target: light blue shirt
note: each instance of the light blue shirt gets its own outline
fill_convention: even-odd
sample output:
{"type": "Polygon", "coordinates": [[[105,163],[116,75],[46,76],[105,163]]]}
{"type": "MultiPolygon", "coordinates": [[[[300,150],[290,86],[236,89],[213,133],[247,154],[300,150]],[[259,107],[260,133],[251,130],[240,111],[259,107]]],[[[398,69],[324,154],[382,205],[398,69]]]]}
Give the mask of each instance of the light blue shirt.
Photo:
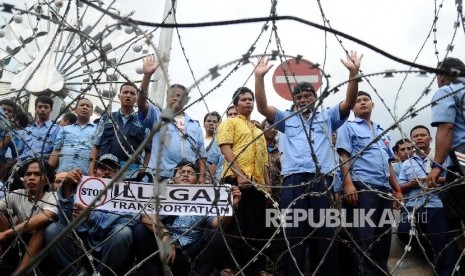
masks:
{"type": "MultiPolygon", "coordinates": [[[[206,158],[206,154],[202,130],[198,121],[192,119],[186,114],[184,114],[184,134],[180,133],[173,123],[169,123],[163,127],[167,127],[166,136],[163,144],[161,148],[162,151],[160,159],[160,174],[162,177],[169,178],[173,177],[173,170],[180,161],[185,160],[195,163],[198,158],[206,158]]],[[[161,133],[164,131],[162,129],[153,135],[151,156],[148,167],[156,170],[157,166],[158,152],[160,148],[161,133]]],[[[160,118],[160,110],[149,103],[149,109],[146,117],[144,120],[144,126],[151,128],[153,124],[158,123],[158,118],[160,118]]]]}
{"type": "Polygon", "coordinates": [[[57,173],[62,172],[66,172],[78,168],[82,171],[84,175],[89,175],[88,168],[89,170],[89,160],[92,147],[92,142],[96,129],[96,125],[90,122],[83,126],[76,123],[66,126],[60,130],[55,141],[54,150],[59,150],[60,152],[59,165],[57,169],[57,173]]]}
{"type": "Polygon", "coordinates": [[[217,165],[217,166],[214,177],[214,184],[218,184],[221,179],[224,161],[224,159],[222,155],[216,139],[211,143],[213,143],[208,152],[207,157],[207,161],[209,164],[213,164],[217,165]]]}
{"type": "Polygon", "coordinates": [[[8,159],[16,158],[21,155],[24,150],[24,144],[22,140],[24,130],[22,130],[16,129],[11,132],[12,136],[12,140],[11,141],[8,145],[8,147],[4,156],[8,159]]]}
{"type": "MultiPolygon", "coordinates": [[[[426,155],[423,159],[415,153],[412,157],[402,163],[400,174],[398,181],[400,186],[402,186],[415,179],[427,178],[428,162],[428,158],[426,155]]],[[[432,208],[439,208],[443,207],[442,203],[436,191],[431,191],[425,194],[422,193],[422,187],[417,187],[412,189],[411,189],[406,193],[404,193],[404,197],[407,201],[406,206],[419,207],[426,203],[425,207],[432,208]]],[[[442,174],[445,176],[445,170],[442,174]]]]}
{"type": "Polygon", "coordinates": [[[48,155],[52,152],[54,143],[59,131],[62,128],[58,125],[54,124],[50,119],[39,126],[38,127],[37,122],[25,128],[23,133],[23,137],[24,149],[22,153],[19,158],[23,160],[34,157],[39,158],[45,154],[48,159],[48,155]]]}
{"type": "Polygon", "coordinates": [[[204,228],[212,228],[212,224],[215,217],[213,216],[206,217],[204,216],[199,216],[191,215],[189,216],[166,216],[165,219],[170,218],[174,218],[173,222],[166,222],[163,220],[165,227],[171,232],[173,240],[177,240],[180,246],[183,248],[201,239],[204,234],[204,228]]]}
{"type": "Polygon", "coordinates": [[[396,179],[399,179],[401,168],[402,170],[402,164],[404,163],[400,162],[392,162],[391,164],[395,173],[396,177],[396,179]]]}
{"type": "Polygon", "coordinates": [[[373,140],[384,131],[378,124],[372,122],[374,130],[372,131],[370,127],[366,121],[356,117],[353,121],[346,122],[338,131],[336,145],[337,150],[342,149],[349,153],[351,158],[351,177],[352,181],[360,181],[366,183],[388,187],[390,188],[389,179],[390,174],[389,167],[389,161],[395,159],[394,155],[390,146],[390,140],[388,136],[382,136],[376,141],[373,140]]]}
{"type": "Polygon", "coordinates": [[[281,174],[285,176],[298,173],[316,173],[316,166],[311,154],[311,149],[308,141],[311,140],[316,160],[321,172],[326,173],[333,171],[337,165],[335,157],[331,150],[331,138],[332,132],[339,128],[349,117],[340,119],[339,105],[321,111],[317,112],[312,120],[312,113],[306,122],[298,113],[293,113],[289,110],[283,111],[276,109],[276,115],[273,123],[279,122],[275,127],[285,135],[280,135],[279,148],[281,152],[282,169],[281,174]]]}
{"type": "MultiPolygon", "coordinates": [[[[6,137],[8,136],[12,137],[11,132],[9,121],[6,115],[1,107],[0,108],[0,140],[2,140],[6,137]]],[[[0,162],[2,158],[3,159],[4,156],[7,148],[7,145],[4,146],[4,147],[0,149],[0,162]]]]}
{"type": "MultiPolygon", "coordinates": [[[[441,87],[434,95],[432,99],[432,120],[431,125],[434,127],[441,123],[454,123],[453,143],[452,147],[456,147],[464,143],[465,143],[465,93],[465,85],[461,83],[452,84],[441,87]]],[[[460,78],[461,81],[465,81],[465,78],[460,78]]]]}

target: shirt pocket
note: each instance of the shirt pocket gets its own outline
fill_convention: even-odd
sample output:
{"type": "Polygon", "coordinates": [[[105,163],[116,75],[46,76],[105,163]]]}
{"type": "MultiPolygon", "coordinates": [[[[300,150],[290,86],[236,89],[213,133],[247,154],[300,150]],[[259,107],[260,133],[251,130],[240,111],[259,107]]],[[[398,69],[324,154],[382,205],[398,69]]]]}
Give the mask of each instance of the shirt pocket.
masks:
{"type": "Polygon", "coordinates": [[[104,126],[103,132],[101,138],[101,143],[104,143],[109,141],[112,140],[115,134],[115,130],[113,126],[114,125],[110,123],[106,123],[104,126]]]}
{"type": "Polygon", "coordinates": [[[142,141],[145,137],[145,128],[141,126],[133,125],[131,125],[129,131],[128,136],[136,140],[140,140],[139,139],[142,141]]]}
{"type": "Polygon", "coordinates": [[[360,150],[366,147],[368,148],[372,148],[374,144],[373,139],[374,138],[368,135],[358,134],[356,134],[356,138],[354,142],[357,148],[357,150],[360,150]]]}
{"type": "Polygon", "coordinates": [[[304,127],[302,122],[297,122],[288,120],[287,122],[286,120],[285,130],[285,134],[290,137],[295,137],[299,135],[303,132],[303,129],[304,127]]]}

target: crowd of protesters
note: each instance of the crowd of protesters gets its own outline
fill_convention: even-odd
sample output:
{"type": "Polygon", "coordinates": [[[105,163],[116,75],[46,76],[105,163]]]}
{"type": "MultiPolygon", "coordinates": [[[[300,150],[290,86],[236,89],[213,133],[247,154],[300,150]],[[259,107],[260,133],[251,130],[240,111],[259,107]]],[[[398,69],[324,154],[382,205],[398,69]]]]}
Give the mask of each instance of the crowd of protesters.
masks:
{"type": "Polygon", "coordinates": [[[38,271],[64,271],[72,275],[122,275],[135,267],[144,275],[167,275],[167,270],[176,275],[301,275],[307,273],[326,275],[379,275],[387,273],[393,225],[381,223],[385,215],[395,208],[400,209],[401,217],[397,234],[402,241],[420,251],[438,275],[452,275],[459,255],[455,240],[464,212],[450,210],[457,206],[449,203],[459,197],[447,190],[448,185],[464,174],[461,168],[465,124],[462,113],[464,88],[463,79],[447,77],[447,70],[465,71],[465,65],[459,59],[447,58],[437,66],[444,74],[437,74],[439,90],[434,98],[432,126],[438,127],[435,152],[429,127],[419,124],[393,146],[382,125],[373,121],[374,101],[369,93],[359,90],[357,77],[363,56],[352,50],[341,62],[350,74],[346,93],[339,103],[326,109],[319,107],[317,93],[311,83],[301,82],[292,87],[293,109],[279,110],[268,103],[263,79],[272,66],[266,58],[254,63],[255,89],[240,87],[232,94],[232,104],[225,112],[225,119],[215,110],[204,115],[203,125],[183,111],[188,99],[186,86],[178,84],[171,85],[167,92],[167,108],[173,116],[168,119],[162,109],[149,101],[147,95],[151,77],[160,66],[152,55],[143,60],[143,77],[140,88],[130,81],[121,85],[118,92],[119,110],[104,114],[95,124],[91,119],[94,107],[90,99],[82,97],[75,100],[74,111],[65,114],[59,123],[51,119],[54,103],[50,96],[42,95],[35,99],[35,120],[30,121],[26,112],[11,99],[0,99],[0,256],[0,270],[21,274],[35,256],[58,236],[63,235],[39,265],[38,271]],[[113,179],[124,166],[123,180],[158,185],[164,183],[220,186],[229,183],[234,216],[164,215],[104,211],[76,202],[77,187],[83,176],[113,179]],[[303,212],[314,221],[323,222],[326,210],[346,210],[350,225],[313,224],[295,214],[303,212]],[[359,225],[352,220],[361,210],[374,224],[359,225]],[[278,225],[270,225],[270,209],[283,213],[278,225]],[[261,123],[250,118],[255,107],[266,119],[261,123]],[[70,231],[63,231],[78,217],[81,221],[70,231]],[[349,120],[352,111],[355,119],[349,120]]]}

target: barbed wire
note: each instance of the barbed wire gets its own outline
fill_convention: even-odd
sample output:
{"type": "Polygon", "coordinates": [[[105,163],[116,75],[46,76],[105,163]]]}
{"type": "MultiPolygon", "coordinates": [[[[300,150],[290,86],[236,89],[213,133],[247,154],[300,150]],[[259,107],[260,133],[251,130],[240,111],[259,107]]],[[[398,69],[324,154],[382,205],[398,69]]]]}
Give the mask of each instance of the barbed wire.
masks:
{"type": "MultiPolygon", "coordinates": [[[[389,54],[365,42],[332,28],[324,12],[323,7],[319,1],[318,2],[321,14],[325,25],[322,26],[312,22],[293,16],[278,16],[276,10],[277,1],[271,1],[270,16],[266,17],[214,22],[190,23],[176,23],[172,24],[147,22],[134,20],[129,17],[123,17],[106,9],[102,6],[85,0],[76,1],[76,7],[77,18],[81,18],[79,4],[86,4],[85,8],[90,7],[101,12],[102,17],[106,15],[118,20],[118,22],[104,30],[97,39],[92,37],[84,31],[79,23],[75,29],[71,23],[66,21],[66,16],[71,6],[71,0],[66,7],[66,14],[62,16],[56,13],[51,16],[47,16],[43,14],[36,13],[36,9],[22,10],[13,5],[4,4],[0,5],[4,12],[15,11],[36,17],[38,22],[40,18],[54,24],[58,24],[59,28],[65,29],[78,35],[84,50],[84,45],[91,44],[90,48],[94,47],[100,55],[88,59],[86,54],[94,54],[95,52],[88,49],[83,56],[84,62],[83,66],[90,72],[92,69],[91,63],[97,62],[102,68],[98,71],[93,71],[99,75],[89,74],[90,80],[83,89],[74,91],[79,94],[71,102],[67,104],[65,110],[72,106],[80,97],[85,95],[93,89],[97,92],[97,96],[106,110],[108,115],[110,115],[113,101],[105,99],[97,85],[103,83],[101,77],[110,75],[107,71],[113,70],[123,77],[126,81],[130,81],[130,77],[124,74],[119,68],[126,62],[140,61],[143,57],[136,59],[127,61],[123,61],[123,57],[127,52],[130,46],[143,39],[148,40],[159,60],[160,56],[156,48],[153,44],[151,35],[156,29],[148,33],[144,33],[140,28],[142,26],[161,28],[175,28],[180,42],[183,53],[194,82],[188,89],[190,92],[194,87],[199,91],[200,97],[184,107],[179,113],[196,106],[201,101],[208,107],[206,100],[216,90],[233,74],[240,68],[244,66],[248,66],[250,59],[267,56],[274,61],[278,56],[281,64],[285,58],[293,57],[298,59],[303,57],[298,55],[294,56],[288,55],[281,44],[282,40],[279,36],[277,25],[279,21],[290,20],[325,31],[325,34],[330,33],[334,34],[339,42],[341,47],[346,53],[348,52],[343,45],[339,36],[353,41],[374,51],[381,55],[399,63],[410,66],[409,70],[401,71],[391,71],[367,74],[362,74],[353,79],[345,81],[329,89],[329,74],[324,73],[324,67],[326,60],[327,48],[325,48],[324,62],[321,71],[326,80],[326,87],[322,89],[321,96],[316,99],[316,109],[323,107],[325,100],[329,97],[331,93],[335,94],[339,92],[341,87],[345,85],[350,81],[356,79],[365,79],[389,112],[395,122],[371,141],[359,154],[363,154],[364,151],[379,139],[393,130],[399,127],[400,123],[413,118],[421,111],[434,105],[435,102],[429,103],[420,107],[417,106],[422,97],[426,96],[430,89],[432,82],[424,89],[418,91],[419,97],[403,115],[398,118],[396,110],[398,97],[404,82],[408,76],[413,73],[418,73],[421,75],[428,73],[436,73],[447,74],[451,72],[447,72],[415,63],[431,33],[431,29],[416,57],[413,62],[403,60],[395,56],[389,54]],[[259,34],[246,53],[242,57],[215,67],[210,69],[210,72],[200,78],[196,77],[187,57],[186,50],[182,42],[179,29],[184,28],[193,28],[211,26],[219,26],[243,24],[258,22],[265,22],[259,34]],[[123,55],[117,63],[112,63],[106,53],[106,45],[103,40],[113,32],[125,26],[129,26],[139,31],[140,37],[127,41],[131,44],[124,50],[123,55]],[[381,76],[391,76],[395,74],[404,74],[405,77],[397,92],[395,101],[394,112],[393,114],[390,109],[376,89],[370,82],[370,78],[381,76]],[[231,66],[234,67],[211,89],[204,93],[199,89],[199,84],[210,79],[215,80],[219,76],[219,72],[231,66]],[[262,54],[253,55],[257,42],[270,30],[270,37],[266,46],[262,54]],[[277,48],[278,49],[270,54],[266,54],[274,36],[277,48]],[[268,31],[270,20],[273,27],[268,31]],[[412,68],[416,68],[421,70],[412,70],[412,68]]],[[[89,213],[90,208],[75,220],[67,221],[68,225],[61,235],[44,249],[43,253],[34,258],[26,269],[33,269],[40,261],[44,254],[69,233],[74,233],[74,236],[79,245],[80,249],[84,251],[83,257],[91,260],[92,269],[96,272],[96,268],[93,264],[92,260],[100,261],[92,257],[91,250],[87,250],[74,230],[77,223],[89,213]]],[[[118,173],[114,179],[105,190],[111,188],[122,176],[128,167],[130,162],[137,158],[146,144],[163,126],[159,125],[152,128],[149,135],[145,137],[144,141],[137,149],[131,148],[131,152],[124,152],[130,157],[129,161],[118,173]]],[[[266,239],[266,244],[256,253],[255,258],[251,259],[249,263],[240,268],[238,273],[242,273],[260,255],[264,252],[284,227],[285,222],[281,220],[281,225],[276,230],[271,238],[266,239]]],[[[312,157],[318,171],[319,170],[318,159],[314,153],[311,136],[312,132],[306,133],[312,157]]],[[[319,196],[326,196],[332,201],[332,206],[336,206],[336,202],[328,195],[307,193],[292,201],[293,203],[306,197],[319,196]]],[[[452,45],[459,25],[459,20],[462,20],[463,27],[463,17],[461,17],[461,10],[458,6],[457,22],[454,26],[455,30],[449,45],[452,45]]],[[[435,48],[437,44],[435,27],[439,13],[436,9],[436,2],[435,5],[435,16],[432,27],[435,48]]],[[[278,210],[279,204],[269,194],[265,193],[266,198],[271,200],[274,208],[278,210]]],[[[395,271],[400,265],[406,256],[409,250],[405,250],[405,252],[391,272],[395,271]]],[[[309,239],[322,237],[315,237],[313,231],[305,237],[301,237],[303,242],[309,239]]],[[[415,233],[414,235],[410,235],[409,247],[414,237],[420,243],[420,234],[415,233]]],[[[53,38],[46,52],[53,51],[51,46],[58,37],[59,31],[53,38]]],[[[392,194],[377,192],[381,196],[383,196],[391,200],[395,200],[392,194]]],[[[264,191],[259,188],[259,183],[251,183],[250,185],[262,193],[264,191]]],[[[239,238],[246,242],[254,239],[239,235],[234,238],[239,238]]],[[[116,122],[113,121],[114,133],[121,132],[116,122]]],[[[286,243],[288,251],[291,249],[288,239],[285,233],[283,239],[286,243]]],[[[337,231],[331,242],[336,242],[341,241],[337,231]]],[[[38,69],[38,66],[29,77],[23,87],[31,80],[38,69]]],[[[66,66],[71,69],[78,61],[74,61],[68,67],[66,62],[62,64],[62,69],[66,66]]],[[[310,188],[318,179],[307,183],[300,184],[310,188]]],[[[175,114],[167,114],[169,115],[165,118],[166,122],[170,122],[175,114]]],[[[89,206],[93,206],[104,193],[103,191],[89,206]]],[[[196,229],[196,224],[185,231],[183,235],[188,234],[191,230],[196,229]]],[[[464,76],[465,72],[452,72],[456,76],[464,76]]],[[[300,113],[312,104],[299,109],[294,116],[300,113]]],[[[310,127],[311,128],[316,114],[312,112],[310,127]]],[[[119,84],[123,82],[110,80],[108,84],[119,84]]],[[[445,57],[453,48],[453,46],[448,46],[445,57]]],[[[244,82],[245,85],[253,73],[250,73],[244,82]]],[[[250,142],[248,146],[252,145],[261,135],[250,142]]],[[[439,54],[436,47],[435,55],[439,61],[439,54]]],[[[119,144],[122,145],[128,141],[118,140],[119,144]]],[[[333,174],[338,168],[338,166],[330,170],[333,174]]],[[[353,244],[357,245],[357,241],[351,237],[353,244]]],[[[425,249],[421,246],[422,253],[426,256],[425,249]]],[[[11,176],[6,183],[11,183],[13,180],[11,176]]],[[[326,130],[326,136],[330,138],[331,134],[326,130]]],[[[16,172],[20,164],[16,164],[14,171],[16,172]]],[[[382,235],[391,235],[390,230],[382,235]]],[[[109,235],[102,243],[112,238],[109,235]]],[[[434,264],[428,260],[430,266],[434,268],[434,264]]],[[[66,144],[72,147],[80,144],[66,144]]],[[[377,265],[370,258],[366,258],[375,265],[377,265]]],[[[45,142],[42,147],[42,153],[44,152],[45,146],[45,142]]],[[[124,47],[127,43],[123,43],[118,47],[124,47]]],[[[157,167],[155,177],[160,172],[157,167]]],[[[417,229],[412,221],[412,229],[417,229]]],[[[321,264],[316,268],[315,273],[319,270],[321,264]]],[[[172,9],[174,16],[176,15],[176,10],[172,9]]],[[[289,79],[287,83],[290,89],[291,87],[289,79]]],[[[78,154],[78,158],[87,158],[78,154]]],[[[60,205],[58,205],[59,211],[63,211],[60,205]]],[[[138,263],[132,271],[141,265],[138,263]]],[[[49,9],[51,4],[45,2],[49,9]]],[[[12,214],[8,214],[9,219],[13,217],[12,214]]],[[[116,2],[114,1],[108,6],[110,7],[116,2]]],[[[272,126],[276,126],[279,122],[275,122],[272,126]]],[[[348,162],[357,157],[358,155],[351,158],[348,162]]],[[[10,58],[16,58],[13,53],[10,58]]],[[[285,117],[282,121],[289,119],[289,117],[285,117]]],[[[188,138],[187,143],[193,143],[188,138]]],[[[330,192],[332,185],[327,188],[330,192]]],[[[459,181],[453,185],[460,185],[459,181]]],[[[155,196],[156,203],[159,196],[155,196]]],[[[156,158],[160,161],[161,155],[156,158]]],[[[430,191],[430,193],[438,193],[435,191],[430,191]]],[[[225,237],[229,235],[222,232],[225,237]]],[[[17,99],[21,96],[18,92],[17,99]]],[[[35,36],[37,36],[37,30],[35,30],[35,36]]],[[[322,177],[328,175],[329,173],[322,175],[322,177]]],[[[443,3],[438,6],[442,8],[443,3]]],[[[71,71],[68,75],[75,73],[71,71]]],[[[13,17],[9,22],[13,22],[13,17]]],[[[2,117],[2,121],[7,119],[2,117]]],[[[154,185],[158,185],[157,180],[154,185]]],[[[34,206],[38,206],[36,201],[34,206]]],[[[196,155],[200,154],[197,150],[196,155]]],[[[17,238],[21,239],[20,234],[17,238]]],[[[455,91],[456,94],[461,91],[455,91]]],[[[161,137],[165,137],[164,133],[161,137]]],[[[390,272],[383,272],[387,274],[390,272]]],[[[281,257],[286,253],[284,252],[281,257]]]]}

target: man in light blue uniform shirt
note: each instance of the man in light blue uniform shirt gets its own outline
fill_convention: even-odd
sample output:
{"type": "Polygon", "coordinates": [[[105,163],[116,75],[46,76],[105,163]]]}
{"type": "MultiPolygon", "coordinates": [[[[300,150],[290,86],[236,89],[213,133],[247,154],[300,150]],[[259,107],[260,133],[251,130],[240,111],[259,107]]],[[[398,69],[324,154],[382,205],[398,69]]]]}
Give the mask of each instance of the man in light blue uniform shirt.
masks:
{"type": "Polygon", "coordinates": [[[39,158],[45,155],[47,158],[52,151],[54,142],[61,127],[50,120],[50,115],[53,109],[53,100],[48,96],[43,95],[36,98],[35,105],[37,120],[32,125],[25,128],[23,134],[22,141],[24,144],[24,149],[19,159],[23,161],[29,158],[39,158]]]}
{"type": "Polygon", "coordinates": [[[391,226],[390,222],[381,223],[382,216],[392,211],[393,201],[386,195],[392,192],[397,200],[402,200],[402,192],[398,184],[390,161],[395,159],[390,144],[389,137],[385,136],[378,137],[385,131],[378,124],[371,121],[371,114],[374,106],[370,94],[359,90],[356,103],[354,108],[355,120],[346,122],[338,131],[336,145],[342,163],[341,168],[343,183],[344,200],[347,204],[347,221],[354,223],[354,227],[347,227],[356,242],[355,248],[359,249],[354,252],[353,269],[357,275],[377,275],[383,273],[388,273],[387,264],[390,250],[391,238],[390,230],[391,226]],[[373,224],[355,221],[360,215],[355,214],[364,212],[373,224]]]}
{"type": "Polygon", "coordinates": [[[77,116],[77,122],[62,128],[58,134],[52,154],[48,162],[54,167],[58,166],[56,172],[67,172],[73,169],[79,168],[82,171],[84,175],[89,175],[89,160],[92,148],[92,142],[96,127],[90,120],[93,112],[93,104],[89,99],[83,98],[78,100],[75,112],[77,116]]]}
{"type": "MultiPolygon", "coordinates": [[[[440,175],[445,168],[441,165],[449,154],[453,159],[452,165],[447,168],[446,183],[450,183],[459,177],[465,176],[461,171],[458,161],[452,153],[456,147],[465,145],[465,119],[464,115],[465,105],[465,78],[456,78],[443,74],[437,74],[437,83],[439,88],[434,95],[432,99],[432,120],[431,125],[437,128],[435,143],[435,155],[426,184],[431,187],[435,187],[440,175]]],[[[441,69],[452,74],[457,71],[464,75],[465,71],[465,64],[461,60],[451,57],[447,57],[439,64],[438,69],[441,69]]],[[[455,188],[449,188],[444,192],[454,194],[462,194],[463,185],[460,185],[455,188]],[[460,191],[453,192],[454,189],[460,189],[460,191]]],[[[461,158],[462,164],[465,158],[461,158]]],[[[461,153],[465,153],[462,148],[461,153]]],[[[461,221],[465,221],[464,217],[461,221]]]]}
{"type": "MultiPolygon", "coordinates": [[[[452,241],[454,237],[451,232],[451,228],[445,214],[442,202],[437,194],[434,190],[425,190],[424,182],[430,169],[429,162],[432,154],[434,158],[434,151],[429,147],[432,139],[428,128],[419,124],[413,128],[410,133],[411,138],[416,146],[416,151],[412,157],[403,162],[398,181],[404,194],[404,198],[408,200],[406,204],[406,209],[401,214],[401,219],[397,232],[399,237],[404,243],[412,245],[418,250],[421,250],[418,243],[417,236],[413,236],[411,240],[409,234],[411,230],[411,223],[408,219],[408,214],[413,214],[414,224],[418,233],[421,245],[426,251],[428,259],[433,265],[435,270],[438,275],[453,275],[456,260],[455,245],[452,241]]],[[[441,177],[439,182],[444,184],[445,178],[441,177]]]]}
{"type": "MultiPolygon", "coordinates": [[[[281,205],[282,211],[288,209],[290,215],[295,210],[302,210],[317,223],[325,218],[320,217],[320,210],[326,210],[331,209],[332,181],[337,165],[335,157],[331,149],[331,134],[346,121],[355,102],[358,89],[358,83],[355,79],[349,82],[345,100],[333,107],[322,111],[315,110],[316,92],[311,83],[304,82],[296,85],[292,92],[293,99],[300,112],[282,111],[268,105],[264,85],[264,77],[271,67],[266,59],[261,59],[255,70],[255,88],[257,108],[260,113],[265,116],[270,124],[277,124],[276,128],[282,133],[279,144],[282,160],[283,190],[281,196],[281,205]],[[329,196],[311,196],[311,193],[327,194],[329,196]],[[312,210],[311,214],[307,213],[312,210]]],[[[299,275],[305,272],[305,262],[307,255],[307,247],[309,247],[311,270],[321,265],[318,272],[322,275],[335,275],[339,274],[338,257],[337,244],[331,242],[335,235],[336,228],[323,226],[315,229],[314,236],[308,239],[304,239],[312,230],[308,220],[301,222],[285,221],[297,227],[285,227],[284,230],[291,249],[290,253],[286,254],[283,262],[285,275],[299,275]]],[[[362,55],[359,59],[356,52],[351,51],[346,60],[340,60],[349,71],[349,78],[354,78],[358,74],[362,55]]]]}
{"type": "MultiPolygon", "coordinates": [[[[148,167],[155,171],[160,170],[160,179],[167,179],[173,177],[173,170],[180,161],[185,160],[196,163],[199,168],[199,183],[205,183],[206,155],[203,133],[200,125],[198,121],[193,119],[184,112],[180,112],[187,101],[186,88],[179,84],[174,84],[169,88],[167,97],[168,105],[172,108],[175,115],[173,123],[164,124],[163,128],[155,133],[152,140],[152,152],[148,167]],[[161,137],[166,129],[166,137],[161,137]],[[163,145],[159,145],[162,139],[164,139],[163,145]],[[158,154],[161,149],[161,155],[158,154]]],[[[161,110],[147,101],[146,91],[148,90],[151,76],[157,69],[159,65],[155,60],[155,56],[150,56],[144,59],[143,66],[144,77],[141,84],[141,92],[138,101],[139,113],[145,126],[150,129],[159,122],[161,110]]]]}

